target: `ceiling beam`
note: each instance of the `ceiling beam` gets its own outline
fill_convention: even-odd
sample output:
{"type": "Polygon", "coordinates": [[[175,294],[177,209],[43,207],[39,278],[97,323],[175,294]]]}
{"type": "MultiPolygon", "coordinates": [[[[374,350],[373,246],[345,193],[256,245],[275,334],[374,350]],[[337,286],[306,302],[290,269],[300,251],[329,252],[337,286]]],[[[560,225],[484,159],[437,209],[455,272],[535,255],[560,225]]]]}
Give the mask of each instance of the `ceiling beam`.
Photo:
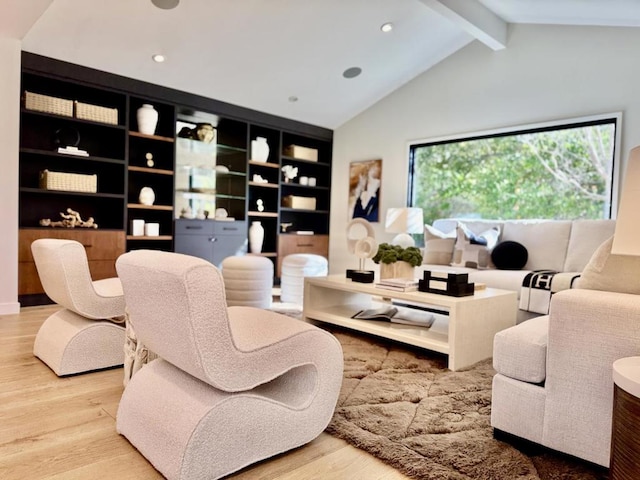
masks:
{"type": "Polygon", "coordinates": [[[500,50],[506,48],[507,42],[507,28],[508,24],[494,13],[476,0],[420,0],[423,4],[450,20],[474,37],[486,45],[494,50],[500,50]]]}

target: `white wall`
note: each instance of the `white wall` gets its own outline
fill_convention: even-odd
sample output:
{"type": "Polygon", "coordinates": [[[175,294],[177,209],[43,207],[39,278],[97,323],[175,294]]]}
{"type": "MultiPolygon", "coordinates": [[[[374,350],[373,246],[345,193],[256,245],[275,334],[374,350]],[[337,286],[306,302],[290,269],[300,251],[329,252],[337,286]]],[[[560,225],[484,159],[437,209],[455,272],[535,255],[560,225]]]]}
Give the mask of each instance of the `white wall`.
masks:
{"type": "MultiPolygon", "coordinates": [[[[637,59],[637,47],[640,43],[640,28],[618,28],[512,25],[507,49],[495,52],[476,41],[399,89],[335,131],[330,236],[330,273],[342,273],[347,268],[357,268],[357,260],[346,252],[346,235],[349,162],[379,158],[383,158],[380,212],[382,221],[387,208],[405,205],[407,195],[408,145],[410,141],[449,135],[610,112],[623,111],[621,157],[624,169],[629,148],[640,144],[640,63],[637,59]]],[[[379,242],[391,240],[392,235],[384,232],[383,223],[374,224],[379,242]]],[[[369,260],[366,268],[375,268],[369,260]]],[[[361,81],[367,81],[365,71],[361,81]]]]}
{"type": "Polygon", "coordinates": [[[0,314],[18,313],[20,305],[17,301],[18,284],[17,273],[18,251],[18,160],[19,138],[19,110],[20,86],[21,44],[20,40],[0,38],[0,194],[0,314]]]}

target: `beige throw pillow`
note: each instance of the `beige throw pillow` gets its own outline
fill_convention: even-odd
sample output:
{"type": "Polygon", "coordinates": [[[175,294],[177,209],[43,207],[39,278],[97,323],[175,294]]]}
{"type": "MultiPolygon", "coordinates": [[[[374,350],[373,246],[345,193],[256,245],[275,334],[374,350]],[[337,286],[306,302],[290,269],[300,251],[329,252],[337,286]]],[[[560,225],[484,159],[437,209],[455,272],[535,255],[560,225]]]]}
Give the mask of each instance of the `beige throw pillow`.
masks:
{"type": "Polygon", "coordinates": [[[575,284],[576,288],[635,294],[640,294],[640,257],[623,255],[611,255],[611,249],[613,242],[613,236],[602,244],[595,252],[579,278],[575,284]]]}
{"type": "Polygon", "coordinates": [[[429,225],[425,225],[424,236],[424,241],[425,245],[423,255],[423,264],[447,265],[451,264],[456,238],[456,231],[446,234],[429,225]]]}
{"type": "Polygon", "coordinates": [[[457,234],[453,257],[452,266],[482,269],[494,268],[491,261],[491,251],[498,242],[500,233],[499,227],[494,227],[485,231],[478,235],[473,234],[463,223],[459,223],[456,230],[457,234]]]}

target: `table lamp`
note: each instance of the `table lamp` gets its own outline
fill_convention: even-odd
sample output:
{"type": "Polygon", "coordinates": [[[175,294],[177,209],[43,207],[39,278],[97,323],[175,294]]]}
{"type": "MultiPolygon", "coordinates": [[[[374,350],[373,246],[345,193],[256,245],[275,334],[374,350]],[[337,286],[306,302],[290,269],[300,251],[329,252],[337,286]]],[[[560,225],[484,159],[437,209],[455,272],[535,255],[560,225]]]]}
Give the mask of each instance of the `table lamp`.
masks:
{"type": "Polygon", "coordinates": [[[640,243],[639,239],[640,231],[640,223],[638,220],[638,207],[640,200],[640,147],[635,147],[630,152],[627,165],[621,197],[616,219],[614,238],[611,253],[615,255],[623,255],[640,256],[640,243]]]}
{"type": "Polygon", "coordinates": [[[408,234],[414,234],[423,233],[424,227],[423,212],[421,208],[411,207],[405,207],[401,208],[391,208],[387,209],[385,225],[385,231],[391,233],[398,233],[391,242],[391,244],[401,246],[405,248],[411,246],[415,246],[415,240],[408,234]]]}

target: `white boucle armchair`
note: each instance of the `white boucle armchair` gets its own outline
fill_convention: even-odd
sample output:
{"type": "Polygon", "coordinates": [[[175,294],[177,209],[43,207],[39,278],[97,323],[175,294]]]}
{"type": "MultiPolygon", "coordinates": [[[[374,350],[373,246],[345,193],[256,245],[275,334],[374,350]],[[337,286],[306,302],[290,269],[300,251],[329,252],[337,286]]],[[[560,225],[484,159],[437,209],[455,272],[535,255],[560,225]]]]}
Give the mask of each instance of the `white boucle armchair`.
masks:
{"type": "Polygon", "coordinates": [[[34,355],[42,360],[59,376],[74,374],[123,365],[124,357],[125,329],[123,325],[125,309],[122,287],[118,277],[92,281],[85,246],[74,240],[43,238],[32,242],[31,249],[40,280],[48,297],[63,308],[48,317],[37,333],[34,344],[34,355]]]}
{"type": "Polygon", "coordinates": [[[343,361],[341,345],[331,334],[302,321],[259,308],[242,306],[227,307],[222,275],[215,266],[199,258],[168,252],[140,250],[124,254],[117,260],[116,267],[123,285],[129,321],[139,340],[159,357],[142,367],[127,384],[117,412],[117,428],[167,479],[217,479],[263,459],[302,445],[312,440],[326,428],[333,414],[342,380],[343,361]]]}

